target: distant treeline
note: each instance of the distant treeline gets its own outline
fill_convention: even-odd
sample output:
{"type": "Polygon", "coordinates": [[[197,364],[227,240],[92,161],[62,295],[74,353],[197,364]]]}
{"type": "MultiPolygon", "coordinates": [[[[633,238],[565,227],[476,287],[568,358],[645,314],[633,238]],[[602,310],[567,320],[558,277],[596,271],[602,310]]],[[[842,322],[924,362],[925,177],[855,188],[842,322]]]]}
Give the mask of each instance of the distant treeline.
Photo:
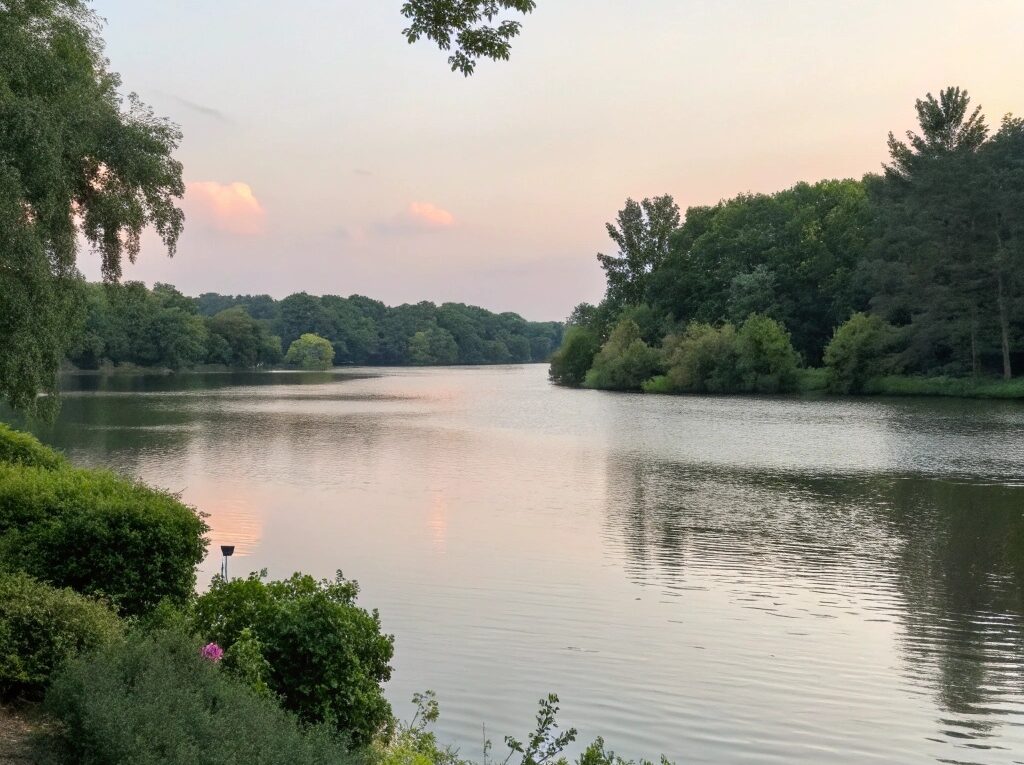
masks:
{"type": "Polygon", "coordinates": [[[302,335],[311,333],[329,340],[334,350],[334,364],[403,365],[495,364],[546,361],[561,342],[563,326],[558,322],[532,323],[513,313],[496,314],[478,307],[449,303],[438,306],[429,302],[391,307],[365,297],[314,296],[299,292],[278,301],[267,295],[230,296],[208,293],[192,299],[171,286],[157,283],[150,291],[143,283],[85,284],[86,321],[68,357],[80,369],[126,364],[182,369],[210,363],[238,368],[258,368],[282,363],[287,348],[302,335]]]}
{"type": "Polygon", "coordinates": [[[994,374],[1009,380],[1024,360],[1024,120],[1006,116],[998,130],[989,130],[979,109],[972,109],[966,91],[951,88],[916,102],[921,133],[908,133],[905,141],[889,135],[890,161],[883,174],[869,174],[861,180],[833,180],[801,184],[774,194],[745,194],[715,205],[689,208],[683,217],[671,196],[628,202],[608,229],[619,253],[597,256],[607,276],[607,292],[600,305],[581,304],[571,315],[566,340],[552,367],[552,378],[561,383],[665,392],[779,390],[800,387],[800,367],[826,366],[829,386],[840,391],[879,389],[870,381],[894,375],[962,377],[994,374]]]}

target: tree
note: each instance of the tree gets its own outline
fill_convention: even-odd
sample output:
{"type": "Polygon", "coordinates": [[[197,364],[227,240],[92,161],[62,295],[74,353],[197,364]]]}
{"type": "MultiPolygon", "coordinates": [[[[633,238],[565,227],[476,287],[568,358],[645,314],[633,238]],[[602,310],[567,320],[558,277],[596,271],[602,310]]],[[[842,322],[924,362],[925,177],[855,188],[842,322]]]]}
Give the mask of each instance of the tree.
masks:
{"type": "Polygon", "coordinates": [[[506,11],[527,14],[535,10],[535,0],[409,0],[402,5],[401,12],[411,23],[403,32],[411,44],[424,37],[436,43],[441,50],[448,51],[454,49],[448,61],[452,71],[468,76],[473,73],[478,59],[509,60],[511,40],[520,33],[520,21],[501,17],[506,11]]]}
{"type": "Polygon", "coordinates": [[[37,392],[55,393],[57,369],[81,321],[80,277],[75,266],[79,236],[101,255],[104,277],[113,280],[120,275],[123,256],[133,261],[139,251],[141,231],[152,224],[172,255],[183,224],[183,214],[174,202],[184,194],[180,164],[171,157],[181,137],[175,125],[158,118],[133,95],[125,101],[118,93],[120,78],[106,67],[97,18],[82,0],[8,0],[0,13],[0,307],[0,335],[5,339],[0,358],[0,395],[19,408],[38,410],[37,392]]]}
{"type": "MultiPolygon", "coordinates": [[[[1005,315],[1005,276],[997,252],[996,234],[998,230],[982,159],[989,131],[980,107],[971,108],[968,92],[952,86],[941,91],[937,100],[931,93],[916,102],[920,134],[908,130],[906,142],[889,135],[890,164],[885,168],[886,200],[892,209],[891,219],[906,244],[900,261],[905,277],[899,286],[909,294],[903,302],[909,308],[913,339],[908,350],[921,356],[947,346],[953,359],[966,356],[972,374],[981,373],[985,326],[993,304],[1005,315]]],[[[1004,375],[1009,377],[1008,323],[1002,321],[1004,375]]]]}
{"type": "Polygon", "coordinates": [[[737,370],[744,390],[749,392],[766,393],[784,392],[794,390],[797,384],[797,371],[799,367],[799,356],[793,348],[789,335],[783,326],[773,319],[758,315],[753,315],[745,321],[736,334],[737,370]]]}
{"type": "Polygon", "coordinates": [[[551,360],[549,376],[552,381],[559,384],[571,386],[578,386],[582,384],[601,346],[599,337],[588,327],[572,325],[568,328],[565,334],[562,346],[556,351],[551,360]]]}
{"type": "Polygon", "coordinates": [[[1024,119],[1008,115],[1003,121],[1000,130],[981,150],[986,191],[985,208],[991,216],[990,224],[994,239],[992,266],[995,275],[1003,378],[1008,379],[1012,376],[1011,357],[1011,322],[1015,313],[1020,313],[1021,275],[1024,270],[1024,119]]]}
{"type": "Polygon", "coordinates": [[[607,300],[618,308],[638,304],[644,300],[649,276],[664,260],[669,250],[669,237],[680,224],[680,213],[678,207],[670,194],[638,202],[627,198],[624,208],[619,211],[616,222],[606,224],[607,233],[620,250],[617,255],[598,254],[597,259],[605,271],[607,280],[607,300]]]}
{"type": "Polygon", "coordinates": [[[254,319],[240,305],[222,311],[206,320],[206,327],[217,348],[221,349],[217,356],[208,360],[214,363],[221,363],[238,368],[254,368],[276,363],[281,359],[281,345],[280,338],[270,334],[263,324],[254,319]]]}
{"type": "Polygon", "coordinates": [[[315,334],[307,333],[291,343],[285,358],[285,364],[307,370],[326,370],[332,366],[334,355],[334,350],[330,342],[315,334]]]}
{"type": "Polygon", "coordinates": [[[886,356],[894,342],[894,329],[879,317],[858,312],[837,329],[824,354],[824,360],[828,375],[829,390],[840,393],[861,393],[870,379],[886,371],[886,356]]]}

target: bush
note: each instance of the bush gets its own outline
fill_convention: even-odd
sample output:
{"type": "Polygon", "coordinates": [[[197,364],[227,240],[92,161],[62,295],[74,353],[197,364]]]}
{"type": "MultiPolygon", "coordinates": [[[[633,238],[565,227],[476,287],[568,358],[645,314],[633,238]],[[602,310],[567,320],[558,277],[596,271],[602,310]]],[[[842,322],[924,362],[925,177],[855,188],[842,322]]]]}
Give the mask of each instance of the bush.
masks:
{"type": "Polygon", "coordinates": [[[741,389],[738,365],[735,328],[729,323],[717,328],[702,323],[691,323],[681,335],[667,338],[665,343],[668,368],[666,384],[669,389],[676,392],[706,392],[719,393],[736,391],[741,389]]]}
{"type": "Polygon", "coordinates": [[[438,742],[435,733],[428,728],[439,718],[439,706],[434,691],[414,694],[412,700],[417,710],[412,720],[407,723],[399,723],[390,738],[376,741],[371,748],[369,761],[376,765],[473,765],[470,761],[460,759],[457,751],[449,747],[442,747],[438,742]]]}
{"type": "Polygon", "coordinates": [[[261,574],[228,581],[216,577],[207,593],[198,598],[195,608],[196,630],[205,638],[227,648],[230,655],[239,640],[256,640],[268,667],[265,679],[271,691],[280,696],[283,705],[307,722],[326,722],[348,736],[355,745],[363,745],[392,728],[391,708],[380,685],[390,679],[394,637],[381,634],[378,612],[370,613],[356,605],[357,583],[345,580],[340,573],[334,581],[319,581],[299,573],[284,581],[264,582],[261,574]]]}
{"type": "Polygon", "coordinates": [[[302,335],[290,345],[285,358],[285,364],[307,370],[325,370],[331,368],[335,353],[334,349],[330,342],[324,338],[312,333],[307,333],[302,335]]]}
{"type": "Polygon", "coordinates": [[[67,468],[48,470],[0,464],[0,568],[23,571],[42,581],[90,595],[103,596],[127,615],[142,614],[166,598],[182,603],[193,595],[195,583],[195,568],[204,556],[206,524],[196,512],[168,494],[124,479],[109,472],[67,468]]]}
{"type": "Polygon", "coordinates": [[[245,763],[253,765],[336,765],[353,760],[328,728],[319,725],[304,730],[296,718],[279,708],[273,700],[257,694],[201,656],[198,642],[180,632],[162,631],[110,645],[75,660],[56,676],[45,700],[44,708],[60,725],[45,746],[43,758],[58,762],[130,765],[220,765],[224,763],[245,763]]]}
{"type": "Polygon", "coordinates": [[[48,469],[55,469],[63,466],[67,463],[60,454],[45,446],[30,434],[18,431],[0,423],[0,462],[32,467],[38,467],[48,469]]]}
{"type": "Polygon", "coordinates": [[[20,699],[35,700],[39,699],[53,672],[80,652],[109,643],[121,635],[121,622],[106,605],[66,589],[57,589],[36,581],[24,573],[0,574],[0,700],[20,699]]]}
{"type": "Polygon", "coordinates": [[[620,321],[612,332],[608,340],[594,359],[592,367],[586,375],[584,383],[587,387],[610,390],[640,390],[644,382],[663,371],[661,353],[656,349],[650,348],[641,338],[639,326],[631,319],[627,318],[620,321]]]}
{"type": "Polygon", "coordinates": [[[828,387],[830,391],[840,393],[862,393],[870,380],[887,372],[886,356],[893,344],[894,329],[879,317],[856,313],[836,330],[824,353],[824,361],[828,374],[828,387]]]}
{"type": "Polygon", "coordinates": [[[570,326],[566,332],[561,346],[552,357],[549,372],[550,379],[556,383],[571,386],[578,386],[582,384],[600,348],[600,342],[597,334],[588,328],[580,326],[570,326]]]}
{"type": "Polygon", "coordinates": [[[736,333],[737,367],[743,391],[761,393],[785,392],[794,390],[798,387],[800,359],[793,347],[789,334],[781,324],[773,319],[756,314],[749,317],[736,333]]]}

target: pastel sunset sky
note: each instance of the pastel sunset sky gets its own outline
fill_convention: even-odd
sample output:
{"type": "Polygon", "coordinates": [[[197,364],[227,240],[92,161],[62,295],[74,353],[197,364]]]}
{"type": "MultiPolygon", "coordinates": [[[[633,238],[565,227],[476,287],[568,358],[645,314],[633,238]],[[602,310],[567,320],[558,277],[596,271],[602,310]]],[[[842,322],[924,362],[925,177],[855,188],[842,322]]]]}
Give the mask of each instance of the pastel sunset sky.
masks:
{"type": "MultiPolygon", "coordinates": [[[[995,124],[1006,111],[1024,112],[1024,1],[1009,0],[540,0],[506,63],[483,62],[468,80],[447,70],[446,56],[426,42],[410,47],[401,35],[400,0],[174,0],[96,0],[113,69],[160,114],[180,124],[185,136],[178,155],[185,167],[187,225],[176,257],[169,261],[151,236],[124,278],[171,282],[185,292],[363,294],[394,304],[423,300],[468,302],[537,319],[563,319],[578,301],[600,299],[604,280],[593,254],[611,247],[603,228],[627,198],[672,193],[682,206],[713,203],[742,191],[767,192],[826,177],[860,177],[886,160],[886,133],[914,127],[913,99],[952,83],[967,88],[995,124]]],[[[98,258],[84,253],[79,264],[89,278],[99,278],[98,258]]]]}

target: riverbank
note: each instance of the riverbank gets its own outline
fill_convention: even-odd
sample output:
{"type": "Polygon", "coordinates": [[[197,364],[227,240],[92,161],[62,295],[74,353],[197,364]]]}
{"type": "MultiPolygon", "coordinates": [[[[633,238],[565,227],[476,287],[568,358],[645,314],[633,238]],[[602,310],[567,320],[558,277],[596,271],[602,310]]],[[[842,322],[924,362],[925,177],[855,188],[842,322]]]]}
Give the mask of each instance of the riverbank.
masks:
{"type": "MultiPolygon", "coordinates": [[[[829,390],[827,369],[822,368],[799,369],[794,388],[787,392],[779,392],[796,396],[813,394],[840,397],[875,397],[882,396],[905,397],[937,397],[990,400],[1024,400],[1024,377],[1007,380],[988,377],[971,378],[908,376],[892,375],[869,379],[860,391],[838,394],[829,390]]],[[[663,381],[664,377],[658,376],[644,383],[642,392],[663,395],[702,395],[671,390],[663,381]]],[[[728,395],[758,395],[756,391],[720,391],[728,395]]]]}

